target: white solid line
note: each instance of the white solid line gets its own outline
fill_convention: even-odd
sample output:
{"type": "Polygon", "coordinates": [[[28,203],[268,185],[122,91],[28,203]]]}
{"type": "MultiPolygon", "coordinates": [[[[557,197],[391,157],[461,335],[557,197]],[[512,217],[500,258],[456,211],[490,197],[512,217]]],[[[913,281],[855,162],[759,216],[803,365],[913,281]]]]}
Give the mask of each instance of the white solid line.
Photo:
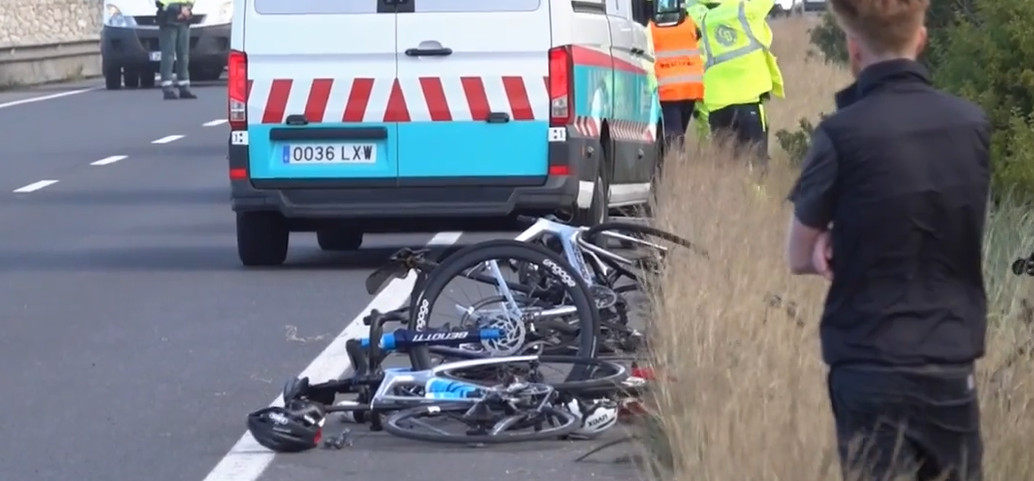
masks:
{"type": "Polygon", "coordinates": [[[58,180],[42,180],[24,186],[14,190],[13,193],[28,193],[36,191],[44,188],[51,185],[58,183],[58,180]]]}
{"type": "Polygon", "coordinates": [[[221,125],[227,123],[227,119],[217,119],[204,123],[203,126],[208,127],[221,125]]]}
{"type": "MultiPolygon", "coordinates": [[[[300,375],[317,383],[337,377],[350,368],[350,362],[345,349],[346,340],[367,336],[368,328],[360,321],[374,309],[384,312],[395,309],[404,303],[409,296],[416,280],[416,275],[412,272],[404,279],[396,279],[387,285],[305,369],[300,375]]],[[[246,432],[203,480],[205,481],[256,481],[274,459],[274,453],[258,444],[250,434],[246,432]]],[[[461,236],[462,232],[444,232],[436,234],[427,244],[438,246],[454,244],[461,236]]],[[[278,395],[269,406],[282,405],[282,396],[278,395]]]]}
{"type": "Polygon", "coordinates": [[[0,109],[26,104],[44,101],[83,93],[99,89],[98,87],[89,88],[69,91],[36,97],[12,101],[4,103],[0,103],[0,109]]]}
{"type": "Polygon", "coordinates": [[[129,156],[123,155],[113,155],[93,162],[89,165],[98,166],[102,166],[112,164],[118,162],[127,158],[129,156]]]}
{"type": "Polygon", "coordinates": [[[166,144],[180,139],[184,137],[184,135],[168,135],[170,136],[163,137],[159,139],[152,141],[152,144],[166,144]]]}

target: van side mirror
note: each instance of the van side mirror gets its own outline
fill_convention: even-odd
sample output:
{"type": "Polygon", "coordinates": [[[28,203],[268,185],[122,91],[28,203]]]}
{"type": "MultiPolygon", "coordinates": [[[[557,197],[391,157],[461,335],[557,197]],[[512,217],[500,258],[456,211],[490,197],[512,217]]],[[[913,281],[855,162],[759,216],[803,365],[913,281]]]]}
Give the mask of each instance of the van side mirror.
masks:
{"type": "Polygon", "coordinates": [[[660,28],[674,26],[681,22],[686,14],[685,0],[653,0],[654,7],[652,17],[655,24],[660,28]]]}

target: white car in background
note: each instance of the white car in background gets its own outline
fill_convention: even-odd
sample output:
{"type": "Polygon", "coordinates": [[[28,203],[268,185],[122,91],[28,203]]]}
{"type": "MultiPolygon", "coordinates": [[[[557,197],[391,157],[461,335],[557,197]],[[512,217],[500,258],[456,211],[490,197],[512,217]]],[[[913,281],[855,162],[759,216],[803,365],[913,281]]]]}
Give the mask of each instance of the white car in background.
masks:
{"type": "Polygon", "coordinates": [[[826,0],[776,0],[775,5],[771,13],[774,16],[787,16],[793,13],[798,13],[822,11],[826,10],[826,0]]]}
{"type": "MultiPolygon", "coordinates": [[[[154,87],[160,60],[160,51],[158,43],[157,9],[154,0],[111,0],[104,4],[101,43],[102,71],[107,89],[114,90],[121,88],[154,87]]],[[[233,10],[233,0],[195,0],[190,43],[190,76],[192,81],[218,80],[227,65],[230,43],[230,26],[233,10]]]]}

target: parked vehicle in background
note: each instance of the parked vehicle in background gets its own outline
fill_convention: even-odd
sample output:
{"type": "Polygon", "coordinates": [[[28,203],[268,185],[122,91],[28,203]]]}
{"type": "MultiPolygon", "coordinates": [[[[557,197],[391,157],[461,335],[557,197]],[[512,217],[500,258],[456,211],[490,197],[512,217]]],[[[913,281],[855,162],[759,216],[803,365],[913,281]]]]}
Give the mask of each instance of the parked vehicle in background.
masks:
{"type": "MultiPolygon", "coordinates": [[[[101,40],[102,71],[107,89],[114,90],[121,88],[154,87],[160,60],[159,36],[156,16],[157,8],[152,0],[119,0],[104,4],[101,40]]],[[[220,77],[227,64],[230,40],[230,27],[233,11],[233,0],[196,0],[190,40],[190,76],[192,81],[216,80],[220,77]]]]}
{"type": "Polygon", "coordinates": [[[314,232],[324,250],[359,249],[366,232],[474,230],[494,219],[559,212],[571,215],[582,225],[604,222],[610,208],[647,204],[660,153],[661,118],[656,89],[648,79],[653,69],[653,54],[645,25],[645,0],[305,0],[237,0],[229,65],[229,170],[239,258],[246,265],[278,265],[286,259],[290,232],[314,232]]]}

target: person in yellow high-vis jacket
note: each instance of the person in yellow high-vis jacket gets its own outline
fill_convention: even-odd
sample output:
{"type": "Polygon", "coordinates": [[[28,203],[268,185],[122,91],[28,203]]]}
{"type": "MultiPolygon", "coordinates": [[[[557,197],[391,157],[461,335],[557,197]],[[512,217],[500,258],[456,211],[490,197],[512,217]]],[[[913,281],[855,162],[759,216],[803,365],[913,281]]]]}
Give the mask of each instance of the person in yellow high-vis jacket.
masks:
{"type": "Polygon", "coordinates": [[[767,164],[768,126],[763,104],[771,96],[784,97],[784,82],[775,57],[771,52],[772,32],[767,22],[767,16],[775,4],[774,0],[703,0],[704,8],[692,7],[687,10],[702,30],[701,46],[705,57],[704,90],[704,105],[712,135],[732,137],[741,153],[747,146],[754,149],[755,159],[767,164]]]}

